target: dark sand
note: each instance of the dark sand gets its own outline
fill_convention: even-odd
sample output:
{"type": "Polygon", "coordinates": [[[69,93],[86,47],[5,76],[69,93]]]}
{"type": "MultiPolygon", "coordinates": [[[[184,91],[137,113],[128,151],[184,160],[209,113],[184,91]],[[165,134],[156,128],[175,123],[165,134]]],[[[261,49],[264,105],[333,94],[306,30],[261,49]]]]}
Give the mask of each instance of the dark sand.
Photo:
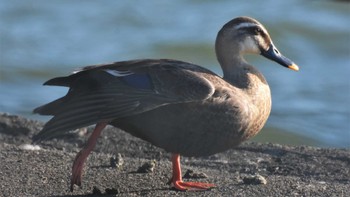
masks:
{"type": "Polygon", "coordinates": [[[194,170],[194,177],[199,173],[200,177],[205,174],[206,178],[184,178],[186,180],[216,183],[217,187],[209,191],[191,192],[182,192],[176,191],[167,183],[171,175],[171,164],[169,160],[170,154],[166,152],[115,128],[109,128],[105,130],[99,140],[94,152],[89,156],[83,177],[82,188],[75,187],[74,193],[69,191],[69,181],[73,159],[87,138],[82,129],[79,135],[75,133],[40,144],[41,150],[26,150],[20,145],[30,143],[30,138],[39,131],[43,124],[39,122],[26,119],[22,117],[0,114],[0,173],[1,191],[0,196],[140,196],[258,196],[350,196],[350,150],[346,149],[321,148],[302,146],[294,147],[275,144],[264,144],[248,142],[234,149],[208,157],[194,158],[182,158],[182,169],[184,173],[188,170],[194,170]],[[154,163],[153,172],[141,172],[137,170],[145,163],[154,163]],[[119,152],[123,161],[116,161],[118,167],[111,167],[111,157],[117,157],[119,152]],[[258,180],[259,174],[267,183],[263,184],[264,180],[258,180]]]}

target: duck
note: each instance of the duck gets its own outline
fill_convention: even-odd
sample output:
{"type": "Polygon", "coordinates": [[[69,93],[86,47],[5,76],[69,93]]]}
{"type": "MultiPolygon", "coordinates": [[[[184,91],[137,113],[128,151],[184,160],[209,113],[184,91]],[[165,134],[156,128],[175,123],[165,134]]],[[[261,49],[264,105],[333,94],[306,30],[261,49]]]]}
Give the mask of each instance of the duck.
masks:
{"type": "Polygon", "coordinates": [[[223,77],[208,69],[192,63],[170,59],[141,59],[117,62],[99,65],[86,66],[68,76],[54,78],[47,81],[44,85],[69,87],[66,95],[58,99],[34,109],[34,113],[53,116],[44,126],[40,132],[33,137],[33,143],[38,143],[42,141],[57,137],[72,130],[93,125],[96,125],[85,145],[75,158],[73,163],[70,187],[71,192],[74,185],[81,186],[84,163],[95,145],[103,129],[108,125],[116,127],[134,136],[146,141],[171,153],[172,169],[172,177],[170,181],[175,189],[183,191],[190,190],[208,190],[217,186],[215,184],[202,182],[186,182],[182,180],[180,161],[180,156],[194,157],[207,156],[231,149],[254,136],[262,129],[268,119],[271,109],[271,93],[267,81],[257,68],[251,65],[243,58],[246,53],[261,55],[291,70],[298,71],[299,67],[292,61],[281,54],[274,44],[266,28],[260,22],[250,17],[243,16],[232,19],[221,28],[216,37],[215,48],[216,55],[223,72],[223,77]]]}

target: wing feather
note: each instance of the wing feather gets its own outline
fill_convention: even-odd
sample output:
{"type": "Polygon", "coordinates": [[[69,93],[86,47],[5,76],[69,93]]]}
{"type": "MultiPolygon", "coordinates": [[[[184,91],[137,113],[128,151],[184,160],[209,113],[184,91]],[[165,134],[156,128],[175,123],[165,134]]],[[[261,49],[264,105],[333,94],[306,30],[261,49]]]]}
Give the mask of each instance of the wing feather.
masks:
{"type": "MultiPolygon", "coordinates": [[[[142,61],[118,62],[113,65],[95,66],[91,66],[66,77],[59,77],[52,79],[45,83],[48,85],[58,85],[70,87],[67,95],[52,102],[35,109],[35,113],[54,116],[51,120],[47,122],[41,132],[32,139],[36,142],[57,136],[74,129],[91,125],[103,121],[110,121],[116,119],[141,113],[167,104],[198,101],[206,99],[214,93],[214,87],[207,79],[195,72],[194,65],[182,62],[176,62],[168,60],[144,60],[142,61]],[[143,80],[147,80],[147,86],[136,87],[143,80]],[[136,77],[137,82],[129,85],[128,82],[136,77]],[[128,76],[128,80],[122,80],[124,76],[128,76]],[[130,77],[135,72],[135,76],[130,77]],[[138,80],[137,76],[142,76],[138,80]]],[[[199,67],[197,69],[203,72],[212,73],[199,67]]]]}

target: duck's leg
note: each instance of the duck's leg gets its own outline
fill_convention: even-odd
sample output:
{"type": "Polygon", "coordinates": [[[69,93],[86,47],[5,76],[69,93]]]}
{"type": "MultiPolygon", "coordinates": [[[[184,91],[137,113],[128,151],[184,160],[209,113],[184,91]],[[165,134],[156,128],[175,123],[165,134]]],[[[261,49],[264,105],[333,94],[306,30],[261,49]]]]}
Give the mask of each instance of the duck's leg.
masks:
{"type": "Polygon", "coordinates": [[[81,180],[84,164],[88,156],[95,146],[98,138],[100,135],[102,131],[106,126],[107,125],[106,121],[101,123],[97,123],[94,130],[90,136],[87,142],[84,147],[76,156],[73,164],[72,171],[71,182],[70,189],[72,193],[73,189],[74,184],[81,186],[81,180]]]}
{"type": "Polygon", "coordinates": [[[176,189],[184,191],[185,190],[207,190],[214,187],[216,186],[214,184],[198,182],[184,182],[182,181],[182,177],[180,163],[180,155],[178,154],[173,154],[172,157],[173,172],[172,181],[173,184],[176,189]]]}

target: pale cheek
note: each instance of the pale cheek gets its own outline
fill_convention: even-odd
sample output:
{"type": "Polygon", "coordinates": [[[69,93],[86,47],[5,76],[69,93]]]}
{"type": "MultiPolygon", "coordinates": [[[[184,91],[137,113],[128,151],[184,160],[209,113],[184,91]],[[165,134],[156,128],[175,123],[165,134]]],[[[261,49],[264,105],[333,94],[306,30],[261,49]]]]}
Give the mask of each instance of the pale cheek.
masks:
{"type": "Polygon", "coordinates": [[[252,38],[248,37],[249,38],[245,39],[241,47],[242,47],[242,52],[247,53],[260,54],[260,51],[257,45],[256,44],[256,43],[252,38]]]}

